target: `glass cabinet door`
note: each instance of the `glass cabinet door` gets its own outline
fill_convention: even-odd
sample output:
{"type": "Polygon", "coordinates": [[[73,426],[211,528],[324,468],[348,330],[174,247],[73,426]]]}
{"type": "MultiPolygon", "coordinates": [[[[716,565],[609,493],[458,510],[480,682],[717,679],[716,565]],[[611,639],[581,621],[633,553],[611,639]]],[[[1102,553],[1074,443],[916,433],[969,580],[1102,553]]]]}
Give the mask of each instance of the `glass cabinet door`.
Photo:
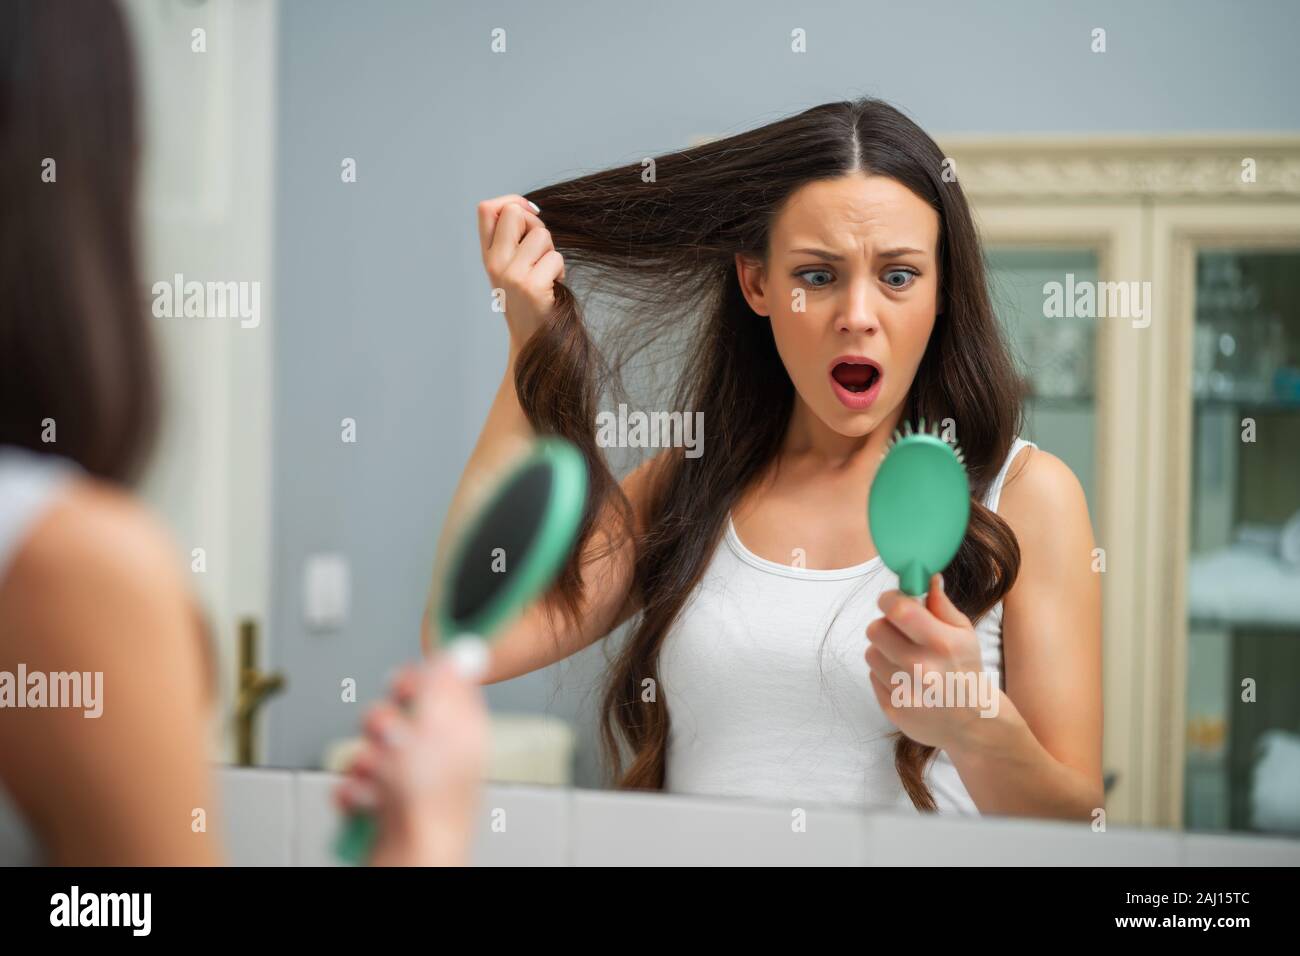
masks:
{"type": "Polygon", "coordinates": [[[1190,537],[1187,589],[1188,623],[1186,756],[1184,786],[1184,823],[1191,830],[1248,830],[1300,833],[1300,249],[1206,249],[1196,253],[1192,391],[1193,414],[1190,537]]]}
{"type": "Polygon", "coordinates": [[[1089,248],[993,247],[987,253],[991,297],[1024,380],[1025,438],[1062,459],[1073,470],[1085,490],[1091,514],[1096,518],[1096,387],[1097,319],[1090,317],[1061,317],[1048,314],[1046,288],[1052,283],[1077,285],[1098,280],[1097,252],[1089,248]]]}

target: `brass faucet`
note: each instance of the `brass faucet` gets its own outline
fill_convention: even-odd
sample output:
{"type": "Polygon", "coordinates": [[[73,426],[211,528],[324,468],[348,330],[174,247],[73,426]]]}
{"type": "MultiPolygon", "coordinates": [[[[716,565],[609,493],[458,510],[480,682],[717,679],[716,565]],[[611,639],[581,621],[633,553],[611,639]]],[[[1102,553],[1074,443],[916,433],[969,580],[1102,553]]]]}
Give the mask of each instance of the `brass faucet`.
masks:
{"type": "Polygon", "coordinates": [[[239,630],[238,692],[234,715],[237,751],[237,764],[241,766],[252,766],[255,762],[255,718],[266,698],[284,689],[285,677],[279,673],[264,674],[256,668],[257,623],[252,617],[240,620],[239,630]]]}

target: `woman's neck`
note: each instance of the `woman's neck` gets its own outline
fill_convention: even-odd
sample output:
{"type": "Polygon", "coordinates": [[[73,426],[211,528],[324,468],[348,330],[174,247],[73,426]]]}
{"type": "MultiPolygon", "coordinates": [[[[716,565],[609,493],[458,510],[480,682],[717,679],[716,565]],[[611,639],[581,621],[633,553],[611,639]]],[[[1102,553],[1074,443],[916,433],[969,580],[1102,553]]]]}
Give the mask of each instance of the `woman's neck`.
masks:
{"type": "Polygon", "coordinates": [[[903,410],[901,405],[889,413],[869,433],[859,436],[846,436],[834,430],[818,417],[804,401],[796,395],[794,408],[784,437],[780,454],[783,458],[843,471],[861,470],[874,472],[895,429],[901,420],[903,410]]]}

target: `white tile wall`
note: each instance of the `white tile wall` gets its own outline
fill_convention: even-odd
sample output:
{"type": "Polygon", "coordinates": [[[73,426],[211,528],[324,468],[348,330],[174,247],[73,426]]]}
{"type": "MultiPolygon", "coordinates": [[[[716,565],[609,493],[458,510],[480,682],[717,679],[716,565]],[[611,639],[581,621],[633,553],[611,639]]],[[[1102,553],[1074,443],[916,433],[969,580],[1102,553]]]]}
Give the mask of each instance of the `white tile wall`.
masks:
{"type": "MultiPolygon", "coordinates": [[[[649,865],[1013,865],[1300,866],[1300,839],[1278,837],[1189,834],[1115,827],[1098,834],[1085,824],[1002,818],[937,818],[896,811],[858,812],[842,808],[809,806],[802,807],[678,796],[497,784],[485,788],[472,854],[474,866],[649,865]]],[[[287,865],[336,866],[331,847],[340,822],[331,797],[338,776],[330,773],[220,767],[222,834],[230,863],[243,866],[287,865]]]]}

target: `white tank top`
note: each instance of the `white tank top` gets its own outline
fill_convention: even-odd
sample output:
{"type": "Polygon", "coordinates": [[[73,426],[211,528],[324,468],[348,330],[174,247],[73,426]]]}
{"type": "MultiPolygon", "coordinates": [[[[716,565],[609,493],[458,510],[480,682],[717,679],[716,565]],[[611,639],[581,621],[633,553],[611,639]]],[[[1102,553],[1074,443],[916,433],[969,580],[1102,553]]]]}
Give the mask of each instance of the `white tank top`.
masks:
{"type": "MultiPolygon", "coordinates": [[[[870,684],[865,627],[880,614],[876,600],[884,591],[898,587],[898,578],[878,558],[843,569],[806,569],[777,563],[755,555],[742,544],[729,517],[725,537],[663,643],[660,654],[660,688],[670,714],[665,791],[799,803],[913,808],[894,767],[894,727],[883,715],[870,684]]],[[[940,812],[979,815],[948,754],[939,751],[924,776],[940,812]]],[[[1001,675],[1001,601],[976,623],[984,671],[1001,675]]],[[[985,506],[996,511],[1009,466],[1017,453],[1033,444],[1017,438],[985,498],[985,506]]]]}
{"type": "MultiPolygon", "coordinates": [[[[52,455],[39,454],[17,447],[0,445],[0,583],[4,579],[32,528],[65,487],[68,480],[81,472],[81,468],[69,460],[52,455]]],[[[40,863],[40,850],[25,820],[13,805],[0,778],[0,865],[26,865],[40,863]]],[[[5,655],[6,669],[17,664],[5,655]]]]}

